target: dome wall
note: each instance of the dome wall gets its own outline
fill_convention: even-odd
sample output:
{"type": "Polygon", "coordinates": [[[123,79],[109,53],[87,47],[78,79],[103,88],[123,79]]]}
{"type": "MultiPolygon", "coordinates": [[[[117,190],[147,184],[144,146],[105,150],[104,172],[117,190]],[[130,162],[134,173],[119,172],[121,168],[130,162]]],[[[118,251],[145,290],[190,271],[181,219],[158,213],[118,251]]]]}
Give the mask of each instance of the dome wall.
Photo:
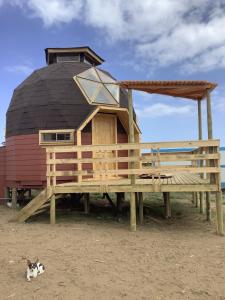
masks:
{"type": "MultiPolygon", "coordinates": [[[[98,106],[89,104],[72,77],[92,67],[83,63],[59,63],[50,65],[34,72],[23,82],[15,89],[12,99],[7,112],[6,123],[5,172],[3,185],[10,187],[25,188],[41,188],[46,185],[46,156],[45,149],[39,145],[39,130],[64,129],[74,129],[74,143],[76,146],[76,130],[91,114],[98,106]]],[[[82,132],[82,144],[92,144],[92,126],[87,126],[82,132]]],[[[127,135],[125,131],[121,130],[122,125],[118,121],[117,136],[117,143],[123,143],[128,141],[127,135]]],[[[127,107],[127,95],[124,89],[120,89],[120,107],[127,107]]],[[[111,75],[101,69],[110,77],[111,75]]],[[[69,166],[63,166],[64,170],[69,166]]]]}

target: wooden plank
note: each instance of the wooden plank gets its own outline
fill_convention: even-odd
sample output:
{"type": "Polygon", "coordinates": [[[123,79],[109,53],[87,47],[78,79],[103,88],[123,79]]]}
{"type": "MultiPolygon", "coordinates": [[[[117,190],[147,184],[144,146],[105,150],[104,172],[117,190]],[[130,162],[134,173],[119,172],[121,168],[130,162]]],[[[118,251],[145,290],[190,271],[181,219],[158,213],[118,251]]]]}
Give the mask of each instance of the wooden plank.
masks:
{"type": "Polygon", "coordinates": [[[84,210],[85,214],[89,214],[90,212],[90,194],[89,193],[85,193],[84,196],[84,210]]]}
{"type": "Polygon", "coordinates": [[[198,107],[198,139],[201,140],[202,140],[202,114],[201,105],[201,101],[199,100],[197,101],[198,107]]]}
{"type": "Polygon", "coordinates": [[[220,235],[224,235],[223,219],[223,215],[222,198],[222,192],[220,191],[216,193],[216,208],[217,224],[217,234],[220,235]]]}
{"type": "Polygon", "coordinates": [[[55,224],[56,218],[55,202],[55,194],[53,194],[50,200],[50,224],[53,225],[55,224]]]}
{"type": "Polygon", "coordinates": [[[46,153],[47,163],[47,170],[46,174],[47,178],[47,187],[50,187],[51,183],[51,177],[48,175],[51,171],[51,167],[49,163],[47,162],[49,161],[51,157],[51,153],[46,152],[48,153],[46,153]]]}
{"type": "MultiPolygon", "coordinates": [[[[132,90],[130,89],[128,89],[128,103],[129,121],[129,143],[135,143],[134,128],[133,108],[132,90]]],[[[130,176],[131,180],[131,184],[135,184],[135,176],[134,174],[130,176]]],[[[135,156],[134,150],[132,149],[130,149],[129,154],[130,157],[135,156]]],[[[129,166],[130,169],[134,169],[135,167],[134,161],[133,163],[132,160],[129,166]]],[[[136,218],[135,221],[136,223],[136,218]]],[[[135,225],[136,227],[136,224],[135,225]]]]}
{"type": "MultiPolygon", "coordinates": [[[[97,157],[91,158],[87,158],[75,159],[71,158],[65,159],[57,159],[54,161],[51,159],[50,159],[46,162],[49,164],[57,163],[55,164],[66,164],[83,163],[87,163],[106,162],[130,162],[132,161],[137,162],[141,160],[143,160],[144,161],[148,159],[142,159],[142,157],[136,156],[134,157],[109,157],[103,158],[105,157],[99,158],[95,158],[97,157]]],[[[104,151],[103,153],[105,153],[104,151]]]]}
{"type": "MultiPolygon", "coordinates": [[[[82,162],[81,164],[82,153],[83,152],[79,151],[77,153],[77,158],[76,160],[78,165],[77,166],[78,171],[81,171],[82,169],[82,162]]],[[[81,130],[77,130],[77,145],[79,145],[80,147],[81,143],[81,130]]],[[[82,175],[78,175],[78,182],[81,182],[82,180],[82,175]]],[[[65,158],[64,160],[66,160],[65,158]]],[[[55,163],[57,163],[56,161],[55,163]]]]}
{"type": "Polygon", "coordinates": [[[144,221],[144,212],[143,197],[143,193],[141,192],[139,192],[139,221],[140,225],[143,225],[144,221]]]}
{"type": "Polygon", "coordinates": [[[17,208],[17,188],[16,187],[12,187],[12,208],[15,209],[17,208]]]}
{"type": "Polygon", "coordinates": [[[84,175],[105,175],[109,174],[118,175],[140,175],[142,174],[155,175],[167,173],[176,174],[177,172],[196,173],[219,173],[221,168],[217,167],[205,167],[199,168],[175,166],[165,166],[167,167],[162,166],[162,167],[147,169],[130,169],[108,170],[98,170],[70,171],[65,171],[47,172],[47,176],[54,176],[58,177],[63,176],[67,177],[65,176],[71,177],[69,176],[84,175]]]}
{"type": "MultiPolygon", "coordinates": [[[[53,164],[52,167],[53,178],[52,179],[53,186],[56,186],[56,175],[55,177],[56,169],[56,164],[53,164]]],[[[52,157],[53,162],[56,158],[56,155],[53,151],[52,156],[52,157]]]]}
{"type": "Polygon", "coordinates": [[[207,96],[206,94],[207,102],[207,121],[208,135],[208,139],[212,139],[213,138],[212,127],[212,119],[211,104],[211,100],[210,91],[207,91],[207,96]]]}
{"type": "Polygon", "coordinates": [[[132,192],[130,194],[130,230],[134,232],[135,230],[136,232],[136,203],[135,194],[136,193],[132,192]]]}
{"type": "Polygon", "coordinates": [[[164,192],[163,195],[164,200],[165,212],[165,218],[171,218],[171,207],[170,196],[169,192],[164,192]]]}
{"type": "Polygon", "coordinates": [[[84,128],[93,118],[98,112],[100,108],[98,106],[86,119],[79,127],[77,130],[80,131],[82,131],[84,128]]]}
{"type": "Polygon", "coordinates": [[[211,220],[211,208],[210,193],[208,192],[206,192],[206,220],[210,222],[211,220]]]}
{"type": "Polygon", "coordinates": [[[101,193],[105,189],[108,193],[113,192],[197,192],[204,191],[202,192],[210,191],[210,192],[214,191],[218,191],[218,186],[216,185],[203,184],[201,185],[159,185],[153,186],[155,185],[149,185],[137,184],[135,185],[115,185],[101,186],[97,185],[97,186],[92,185],[88,186],[56,186],[55,191],[55,193],[62,193],[60,194],[69,193],[83,193],[87,192],[92,193],[101,193]]]}
{"type": "Polygon", "coordinates": [[[107,145],[103,145],[73,146],[67,146],[61,147],[53,146],[46,148],[46,152],[54,152],[59,153],[68,152],[87,151],[93,151],[114,150],[134,150],[145,149],[170,148],[191,147],[189,148],[196,147],[206,147],[219,146],[221,141],[217,140],[202,140],[200,141],[182,141],[172,142],[150,143],[131,143],[112,145],[111,144],[107,145]]]}
{"type": "Polygon", "coordinates": [[[23,222],[29,218],[33,213],[42,207],[42,205],[48,201],[52,194],[52,192],[51,188],[47,188],[42,191],[33,199],[24,207],[20,210],[15,218],[16,221],[23,222]]]}
{"type": "MultiPolygon", "coordinates": [[[[191,154],[193,153],[187,154],[178,153],[174,154],[174,153],[166,155],[160,153],[160,161],[163,162],[189,161],[198,160],[208,160],[219,159],[220,157],[219,153],[207,154],[191,154]]],[[[151,155],[146,155],[141,157],[141,161],[145,162],[146,161],[151,161],[151,155]]]]}

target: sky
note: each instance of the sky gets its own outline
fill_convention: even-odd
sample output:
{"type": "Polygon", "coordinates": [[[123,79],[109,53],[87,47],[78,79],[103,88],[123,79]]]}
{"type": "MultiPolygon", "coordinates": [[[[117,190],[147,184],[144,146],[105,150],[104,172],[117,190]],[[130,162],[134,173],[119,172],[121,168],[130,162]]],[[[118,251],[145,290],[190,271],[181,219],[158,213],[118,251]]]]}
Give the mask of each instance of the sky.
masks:
{"type": "MultiPolygon", "coordinates": [[[[44,49],[48,47],[70,47],[89,46],[106,61],[101,66],[119,80],[207,80],[219,84],[212,94],[213,130],[213,137],[221,139],[221,146],[225,146],[225,0],[128,0],[0,0],[0,109],[0,143],[4,141],[5,125],[5,115],[14,89],[35,70],[46,65],[44,53],[44,49]]],[[[143,93],[144,92],[134,92],[134,104],[142,134],[142,141],[147,142],[185,140],[193,140],[198,138],[197,104],[195,101],[143,93]]],[[[207,139],[206,100],[203,101],[203,138],[207,139]]]]}

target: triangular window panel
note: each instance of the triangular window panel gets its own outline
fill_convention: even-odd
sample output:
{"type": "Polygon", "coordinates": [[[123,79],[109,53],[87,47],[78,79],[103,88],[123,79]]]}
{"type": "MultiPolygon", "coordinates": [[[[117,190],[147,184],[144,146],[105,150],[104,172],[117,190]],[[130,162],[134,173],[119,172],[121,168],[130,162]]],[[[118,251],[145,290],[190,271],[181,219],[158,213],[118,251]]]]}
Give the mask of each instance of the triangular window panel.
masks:
{"type": "Polygon", "coordinates": [[[114,79],[107,75],[103,72],[99,70],[97,70],[98,76],[99,74],[100,80],[104,83],[115,83],[116,81],[114,79]]]}
{"type": "Polygon", "coordinates": [[[93,82],[95,81],[88,80],[78,77],[77,78],[77,79],[82,88],[84,92],[88,97],[92,102],[92,99],[95,92],[99,85],[99,83],[97,82],[93,82]]]}
{"type": "Polygon", "coordinates": [[[105,87],[102,84],[101,88],[98,89],[94,102],[99,103],[103,103],[113,105],[117,104],[116,100],[115,100],[105,87]]]}
{"type": "Polygon", "coordinates": [[[80,77],[94,81],[98,81],[98,82],[100,81],[98,76],[95,70],[95,68],[91,68],[77,75],[80,77]]]}
{"type": "Polygon", "coordinates": [[[119,101],[119,86],[114,84],[105,84],[105,86],[116,100],[118,103],[119,101]]]}
{"type": "Polygon", "coordinates": [[[117,82],[109,76],[94,67],[91,68],[81,73],[74,77],[74,78],[78,84],[83,93],[89,102],[113,105],[117,105],[119,102],[119,86],[115,84],[117,82]]]}

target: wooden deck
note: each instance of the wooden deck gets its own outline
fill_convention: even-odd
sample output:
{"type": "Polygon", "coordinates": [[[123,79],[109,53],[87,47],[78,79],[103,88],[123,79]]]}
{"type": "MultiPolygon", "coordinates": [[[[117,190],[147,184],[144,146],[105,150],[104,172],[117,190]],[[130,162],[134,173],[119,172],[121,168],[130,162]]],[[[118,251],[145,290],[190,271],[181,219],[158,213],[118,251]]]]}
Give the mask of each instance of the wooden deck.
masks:
{"type": "Polygon", "coordinates": [[[222,214],[221,185],[220,180],[220,165],[219,144],[219,140],[210,140],[202,141],[167,142],[163,143],[134,143],[102,145],[64,146],[52,146],[46,147],[47,182],[47,186],[45,190],[20,211],[17,217],[17,221],[24,221],[31,216],[43,211],[45,208],[50,206],[50,215],[51,223],[55,224],[55,201],[58,194],[79,193],[83,193],[85,197],[84,201],[85,205],[85,210],[88,211],[89,193],[118,193],[117,197],[122,193],[130,193],[130,214],[131,230],[136,230],[136,199],[138,199],[139,207],[139,220],[143,220],[143,192],[161,192],[163,193],[167,216],[171,216],[171,209],[169,197],[169,192],[200,192],[201,197],[205,191],[209,201],[209,192],[216,192],[216,198],[218,231],[221,235],[223,231],[222,214]],[[175,148],[188,148],[191,150],[180,152],[175,150],[175,148]],[[173,151],[165,152],[163,149],[173,148],[173,151]],[[97,151],[98,155],[94,155],[97,151]]]}
{"type": "Polygon", "coordinates": [[[110,178],[110,180],[98,181],[100,180],[85,180],[80,183],[76,182],[70,182],[56,185],[54,189],[56,194],[59,193],[81,193],[86,192],[95,193],[118,192],[179,192],[190,192],[197,191],[201,192],[206,191],[217,191],[218,189],[217,185],[210,184],[209,179],[202,179],[199,175],[180,173],[182,174],[176,174],[162,178],[150,178],[146,179],[136,178],[135,181],[135,185],[131,185],[131,179],[118,178],[110,178]]]}

